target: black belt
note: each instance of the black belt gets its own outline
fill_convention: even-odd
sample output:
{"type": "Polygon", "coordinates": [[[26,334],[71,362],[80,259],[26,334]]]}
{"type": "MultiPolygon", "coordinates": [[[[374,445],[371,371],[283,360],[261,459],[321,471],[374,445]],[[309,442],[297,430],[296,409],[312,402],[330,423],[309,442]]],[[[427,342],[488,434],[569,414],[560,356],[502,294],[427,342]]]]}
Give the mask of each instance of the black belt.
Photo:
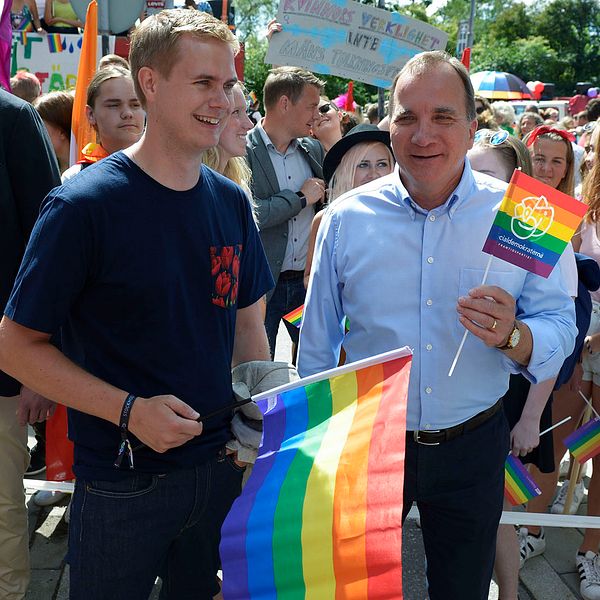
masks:
{"type": "Polygon", "coordinates": [[[438,445],[443,442],[449,441],[477,428],[488,420],[498,412],[502,407],[502,400],[498,400],[493,406],[481,412],[464,422],[455,426],[445,429],[440,430],[418,431],[407,431],[407,437],[411,438],[418,443],[426,445],[438,445]]]}
{"type": "Polygon", "coordinates": [[[295,279],[304,277],[304,271],[288,270],[286,271],[282,271],[279,275],[279,279],[286,280],[295,279]]]}

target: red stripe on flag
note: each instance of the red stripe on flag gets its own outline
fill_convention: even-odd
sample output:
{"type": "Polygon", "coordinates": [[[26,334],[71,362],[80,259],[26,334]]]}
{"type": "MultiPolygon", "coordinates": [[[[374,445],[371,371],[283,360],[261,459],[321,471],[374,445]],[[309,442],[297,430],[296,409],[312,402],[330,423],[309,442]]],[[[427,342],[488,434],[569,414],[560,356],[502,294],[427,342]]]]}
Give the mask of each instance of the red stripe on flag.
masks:
{"type": "Polygon", "coordinates": [[[564,193],[538,181],[522,172],[517,170],[514,173],[511,183],[536,196],[545,196],[550,203],[559,207],[582,218],[586,213],[587,209],[587,205],[564,193]]]}
{"type": "Polygon", "coordinates": [[[406,405],[411,359],[407,357],[383,364],[383,392],[371,435],[368,466],[367,514],[366,525],[366,552],[368,576],[368,599],[389,598],[402,598],[402,566],[401,562],[402,524],[402,493],[404,481],[405,438],[406,422],[406,405]]]}

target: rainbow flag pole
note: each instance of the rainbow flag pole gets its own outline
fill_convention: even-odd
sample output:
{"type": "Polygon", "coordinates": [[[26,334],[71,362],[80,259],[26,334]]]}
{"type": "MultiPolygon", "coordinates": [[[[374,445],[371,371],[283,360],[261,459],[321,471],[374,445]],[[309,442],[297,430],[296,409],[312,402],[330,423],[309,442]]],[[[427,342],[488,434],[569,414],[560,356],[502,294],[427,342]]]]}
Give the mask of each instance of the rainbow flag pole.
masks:
{"type": "MultiPolygon", "coordinates": [[[[481,285],[485,284],[493,256],[546,278],[550,275],[559,258],[580,224],[587,210],[587,205],[531,177],[516,169],[513,173],[507,189],[482,250],[490,256],[481,285]]],[[[468,333],[466,329],[448,374],[452,376],[468,333]]]]}
{"type": "Polygon", "coordinates": [[[301,598],[343,598],[347,600],[373,600],[377,598],[402,598],[401,536],[406,404],[411,357],[408,347],[293,382],[255,397],[264,415],[264,436],[252,474],[240,497],[235,501],[223,526],[220,550],[224,579],[223,595],[230,600],[301,598]]]}

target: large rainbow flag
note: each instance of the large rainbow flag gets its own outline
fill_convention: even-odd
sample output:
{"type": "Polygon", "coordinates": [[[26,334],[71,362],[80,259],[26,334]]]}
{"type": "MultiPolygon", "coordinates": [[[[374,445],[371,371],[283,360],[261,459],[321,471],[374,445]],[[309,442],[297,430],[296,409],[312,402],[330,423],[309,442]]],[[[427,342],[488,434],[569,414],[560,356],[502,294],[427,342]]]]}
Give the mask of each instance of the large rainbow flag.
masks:
{"type": "Polygon", "coordinates": [[[548,277],[577,228],[586,212],[587,206],[573,198],[524,174],[520,170],[515,170],[493,224],[483,247],[483,251],[543,277],[548,277]]]}
{"type": "Polygon", "coordinates": [[[578,461],[582,464],[596,455],[600,452],[600,419],[597,417],[590,420],[563,440],[564,444],[578,461]]]}
{"type": "Polygon", "coordinates": [[[402,598],[401,533],[405,438],[406,401],[411,361],[410,350],[404,348],[304,379],[263,394],[258,402],[264,415],[264,436],[252,474],[240,497],[235,502],[222,528],[221,555],[224,582],[223,593],[228,600],[282,599],[297,598],[358,600],[402,598]]]}
{"type": "Polygon", "coordinates": [[[514,506],[518,506],[527,502],[534,497],[541,495],[541,491],[533,479],[520,460],[511,453],[505,461],[505,496],[510,503],[514,506]]]}

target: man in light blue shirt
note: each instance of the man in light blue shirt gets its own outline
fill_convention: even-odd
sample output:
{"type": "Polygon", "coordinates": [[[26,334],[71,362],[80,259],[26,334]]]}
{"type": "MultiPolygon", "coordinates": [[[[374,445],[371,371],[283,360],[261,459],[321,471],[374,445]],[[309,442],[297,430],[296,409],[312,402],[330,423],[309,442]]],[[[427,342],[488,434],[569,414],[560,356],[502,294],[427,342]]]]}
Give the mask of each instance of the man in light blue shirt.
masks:
{"type": "Polygon", "coordinates": [[[493,258],[485,286],[480,286],[489,256],[480,251],[507,185],[472,171],[465,156],[472,144],[476,126],[473,90],[467,72],[460,62],[436,51],[419,55],[407,63],[394,82],[390,114],[392,147],[399,166],[396,172],[349,193],[328,210],[319,229],[314,266],[304,314],[299,351],[299,370],[302,377],[336,366],[342,341],[350,362],[407,344],[414,352],[408,397],[404,500],[405,514],[415,499],[420,509],[428,566],[430,600],[480,600],[487,598],[493,563],[496,531],[502,508],[504,476],[503,465],[509,449],[508,429],[498,399],[507,391],[509,372],[522,372],[535,383],[555,376],[572,349],[576,332],[573,302],[562,285],[558,271],[545,279],[493,258]],[[447,374],[466,327],[470,332],[453,376],[447,374]],[[349,317],[351,329],[344,338],[343,317],[349,317]]]}

